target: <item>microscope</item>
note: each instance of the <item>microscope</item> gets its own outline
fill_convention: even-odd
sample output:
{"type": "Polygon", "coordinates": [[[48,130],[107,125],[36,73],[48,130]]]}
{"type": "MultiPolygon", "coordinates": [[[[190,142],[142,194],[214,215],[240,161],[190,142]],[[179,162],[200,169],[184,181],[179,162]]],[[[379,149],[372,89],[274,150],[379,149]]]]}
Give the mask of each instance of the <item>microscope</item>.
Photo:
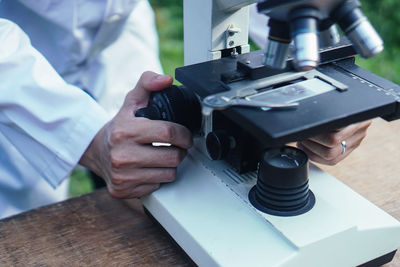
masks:
{"type": "Polygon", "coordinates": [[[311,164],[304,152],[286,144],[307,138],[354,123],[377,117],[392,120],[399,118],[400,87],[355,65],[355,55],[370,58],[383,51],[383,42],[362,12],[359,0],[184,0],[185,47],[185,66],[176,70],[176,78],[184,86],[172,86],[161,92],[151,94],[148,106],[138,111],[135,115],[152,119],[172,121],[186,126],[195,136],[195,146],[181,165],[175,182],[162,185],[160,189],[142,199],[144,207],[162,226],[198,266],[379,266],[391,261],[400,243],[400,222],[381,210],[333,177],[311,164]],[[248,42],[249,4],[257,4],[257,11],[269,17],[269,35],[266,47],[260,51],[251,52],[248,42]],[[340,37],[337,24],[345,36],[340,37]]]}

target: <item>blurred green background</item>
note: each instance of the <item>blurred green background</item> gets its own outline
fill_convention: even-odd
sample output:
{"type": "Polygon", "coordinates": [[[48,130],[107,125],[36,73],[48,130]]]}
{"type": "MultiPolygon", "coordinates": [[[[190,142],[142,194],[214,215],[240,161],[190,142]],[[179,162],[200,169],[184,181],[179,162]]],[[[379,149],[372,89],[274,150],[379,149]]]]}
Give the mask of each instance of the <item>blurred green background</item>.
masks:
{"type": "MultiPolygon", "coordinates": [[[[373,72],[397,83],[400,83],[400,30],[397,28],[400,23],[400,5],[398,0],[361,0],[364,12],[368,17],[383,39],[385,43],[385,51],[377,57],[368,60],[357,58],[357,63],[361,66],[373,72]]],[[[160,57],[165,73],[174,76],[174,69],[183,65],[183,15],[182,0],[149,0],[155,10],[160,41],[160,57]]],[[[85,171],[79,168],[74,170],[71,176],[70,195],[75,196],[87,193],[93,190],[93,186],[85,171]]]]}

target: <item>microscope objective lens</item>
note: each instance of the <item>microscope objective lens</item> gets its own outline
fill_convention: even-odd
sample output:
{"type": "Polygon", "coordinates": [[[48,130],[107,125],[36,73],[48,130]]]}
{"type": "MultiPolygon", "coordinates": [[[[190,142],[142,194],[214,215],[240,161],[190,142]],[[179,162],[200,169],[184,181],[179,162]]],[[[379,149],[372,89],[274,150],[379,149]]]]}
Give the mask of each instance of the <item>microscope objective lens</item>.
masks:
{"type": "Polygon", "coordinates": [[[291,41],[290,34],[290,29],[289,24],[274,19],[270,19],[269,22],[270,31],[267,44],[265,51],[265,63],[266,65],[276,69],[284,69],[286,66],[286,61],[288,54],[289,49],[289,45],[291,41]]]}
{"type": "Polygon", "coordinates": [[[334,11],[331,15],[336,21],[343,31],[347,36],[353,44],[355,49],[362,57],[367,58],[373,57],[383,51],[383,41],[370,23],[367,18],[360,9],[361,5],[360,1],[345,1],[341,6],[334,11]]]}
{"type": "Polygon", "coordinates": [[[317,21],[317,17],[318,11],[312,8],[299,8],[301,9],[294,10],[291,14],[291,34],[294,41],[295,47],[294,63],[296,68],[301,71],[307,71],[316,68],[319,62],[319,46],[317,21]]]}

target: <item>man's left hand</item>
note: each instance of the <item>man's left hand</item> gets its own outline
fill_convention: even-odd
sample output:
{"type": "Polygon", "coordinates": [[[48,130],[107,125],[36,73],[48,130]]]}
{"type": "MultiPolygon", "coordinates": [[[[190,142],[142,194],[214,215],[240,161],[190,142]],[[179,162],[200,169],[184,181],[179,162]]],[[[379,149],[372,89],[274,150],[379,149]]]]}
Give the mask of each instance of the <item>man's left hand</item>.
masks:
{"type": "Polygon", "coordinates": [[[320,135],[314,137],[304,141],[297,142],[297,147],[306,152],[310,159],[315,162],[327,165],[334,165],[349,155],[353,150],[357,148],[365,137],[369,126],[371,125],[372,121],[364,121],[364,122],[353,124],[344,128],[320,135]]]}

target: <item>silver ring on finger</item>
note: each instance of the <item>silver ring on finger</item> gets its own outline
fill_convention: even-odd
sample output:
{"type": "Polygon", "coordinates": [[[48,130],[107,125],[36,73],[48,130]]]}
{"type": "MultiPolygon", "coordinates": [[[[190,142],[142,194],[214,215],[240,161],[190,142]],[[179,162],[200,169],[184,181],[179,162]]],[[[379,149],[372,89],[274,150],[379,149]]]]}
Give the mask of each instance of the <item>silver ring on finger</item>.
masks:
{"type": "Polygon", "coordinates": [[[341,143],[342,149],[341,155],[345,154],[347,146],[347,143],[344,139],[341,143]]]}

